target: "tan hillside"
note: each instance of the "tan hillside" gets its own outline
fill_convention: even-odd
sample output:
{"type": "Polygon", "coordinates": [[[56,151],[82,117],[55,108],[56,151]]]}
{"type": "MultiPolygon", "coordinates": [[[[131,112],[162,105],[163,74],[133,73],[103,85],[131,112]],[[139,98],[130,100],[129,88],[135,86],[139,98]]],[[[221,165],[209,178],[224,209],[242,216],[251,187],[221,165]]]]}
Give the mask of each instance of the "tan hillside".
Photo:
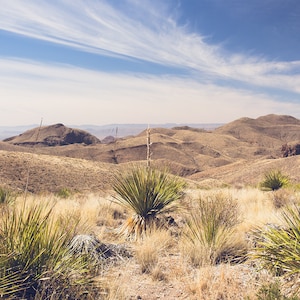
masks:
{"type": "MultiPolygon", "coordinates": [[[[279,168],[285,170],[293,179],[298,180],[299,168],[299,156],[282,158],[281,148],[284,143],[292,144],[300,141],[300,120],[288,116],[268,115],[256,119],[242,118],[211,131],[207,131],[184,126],[171,129],[161,128],[151,128],[151,159],[153,164],[164,165],[168,167],[172,173],[183,176],[198,182],[206,183],[212,181],[216,184],[244,185],[257,183],[264,172],[269,169],[279,168]]],[[[68,133],[73,130],[59,124],[30,130],[19,136],[8,139],[0,143],[1,157],[1,175],[0,179],[3,184],[14,185],[20,189],[24,188],[28,166],[30,170],[30,178],[31,190],[57,190],[62,187],[69,187],[75,190],[98,189],[104,187],[109,180],[112,169],[118,168],[127,163],[145,161],[147,149],[147,135],[145,131],[136,136],[119,139],[109,144],[97,143],[81,143],[63,144],[68,133]],[[45,141],[52,140],[57,142],[56,146],[45,146],[45,141]]],[[[86,132],[84,136],[91,137],[86,132]]]]}
{"type": "Polygon", "coordinates": [[[51,155],[44,155],[22,152],[5,151],[3,149],[0,153],[0,178],[1,186],[6,186],[11,188],[20,192],[25,191],[28,180],[28,191],[36,193],[45,192],[57,192],[62,189],[66,188],[75,192],[94,191],[100,192],[109,188],[111,176],[114,168],[114,164],[108,164],[86,160],[62,157],[51,155]]]}
{"type": "Polygon", "coordinates": [[[300,142],[300,120],[290,116],[280,115],[276,115],[272,114],[272,115],[263,116],[256,119],[246,118],[242,118],[216,129],[216,133],[224,134],[228,134],[233,136],[238,139],[254,144],[258,146],[269,148],[280,147],[282,144],[287,143],[300,142]]]}

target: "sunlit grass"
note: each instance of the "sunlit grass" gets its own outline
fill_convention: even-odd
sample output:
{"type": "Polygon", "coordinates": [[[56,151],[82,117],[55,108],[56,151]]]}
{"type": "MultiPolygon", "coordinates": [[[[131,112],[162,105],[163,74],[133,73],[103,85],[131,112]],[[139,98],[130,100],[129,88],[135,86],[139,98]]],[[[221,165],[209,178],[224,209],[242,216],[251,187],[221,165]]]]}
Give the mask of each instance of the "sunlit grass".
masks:
{"type": "Polygon", "coordinates": [[[0,294],[7,296],[15,296],[34,297],[42,285],[51,293],[53,289],[66,289],[66,285],[71,286],[74,284],[79,286],[90,283],[85,262],[79,257],[71,255],[68,246],[74,232],[76,228],[69,228],[69,231],[51,218],[52,208],[41,202],[40,203],[30,204],[10,208],[7,212],[3,214],[0,224],[0,243],[1,258],[0,273],[2,280],[9,277],[9,281],[1,281],[0,294]],[[17,292],[15,287],[19,287],[21,290],[17,292]],[[56,283],[52,286],[54,278],[56,283]]]}
{"type": "MultiPolygon", "coordinates": [[[[124,249],[130,250],[132,257],[120,259],[114,264],[106,264],[97,275],[97,291],[101,295],[100,299],[129,299],[139,294],[143,297],[152,292],[157,296],[164,292],[166,296],[169,288],[182,291],[182,298],[191,299],[238,299],[257,300],[258,293],[275,282],[276,278],[265,268],[259,273],[250,260],[234,260],[242,254],[249,254],[251,247],[248,241],[248,237],[253,237],[253,229],[270,224],[284,225],[284,221],[278,217],[289,204],[285,204],[280,208],[276,207],[271,196],[273,192],[268,192],[253,188],[246,188],[238,189],[230,188],[216,189],[212,188],[208,190],[197,189],[188,191],[188,197],[179,202],[182,209],[170,211],[171,216],[175,218],[176,226],[163,228],[154,226],[144,234],[142,238],[135,241],[122,239],[115,233],[119,226],[124,223],[132,211],[112,201],[111,194],[103,195],[92,194],[72,195],[68,198],[62,198],[51,194],[38,196],[28,195],[24,205],[22,197],[18,197],[14,203],[3,210],[2,215],[14,206],[19,213],[25,213],[41,202],[44,209],[40,213],[42,217],[46,217],[48,209],[52,209],[48,219],[51,224],[57,224],[72,236],[79,234],[97,237],[100,242],[124,245],[124,249]],[[221,226],[218,234],[214,235],[214,231],[210,231],[212,239],[206,239],[211,247],[205,248],[200,242],[194,243],[188,242],[184,234],[189,226],[187,222],[189,216],[197,212],[199,198],[204,199],[218,199],[219,204],[226,198],[228,203],[223,205],[223,211],[227,209],[227,215],[232,222],[227,231],[221,226]],[[224,257],[218,253],[231,253],[231,257],[222,261],[224,257]],[[145,288],[143,292],[135,290],[144,284],[145,288]],[[215,249],[214,255],[206,249],[215,249]],[[154,283],[157,291],[150,290],[154,283]],[[226,243],[217,243],[225,238],[226,243]],[[238,219],[230,217],[231,212],[238,219]],[[217,251],[218,247],[226,251],[217,251]]],[[[58,285],[65,286],[67,281],[62,278],[58,280],[49,270],[47,280],[39,281],[38,291],[35,299],[47,299],[50,290],[55,290],[58,296],[52,299],[63,299],[64,292],[58,285]]],[[[0,281],[0,286],[8,288],[7,295],[24,291],[28,283],[19,277],[18,271],[12,268],[9,274],[2,274],[0,281]],[[16,285],[11,284],[12,279],[16,285]]],[[[79,285],[74,285],[67,282],[70,290],[76,299],[85,299],[79,285]]],[[[0,264],[2,265],[12,258],[13,251],[4,256],[0,256],[0,264]]],[[[287,196],[296,200],[300,198],[291,190],[287,196]]],[[[93,293],[93,287],[87,287],[86,292],[93,293]]],[[[203,223],[197,230],[203,230],[203,223]]],[[[219,228],[213,226],[207,228],[219,228]]],[[[73,275],[68,277],[74,279],[73,275]]],[[[0,223],[4,221],[2,217],[0,223]]],[[[284,288],[281,293],[285,292],[284,288]]]]}

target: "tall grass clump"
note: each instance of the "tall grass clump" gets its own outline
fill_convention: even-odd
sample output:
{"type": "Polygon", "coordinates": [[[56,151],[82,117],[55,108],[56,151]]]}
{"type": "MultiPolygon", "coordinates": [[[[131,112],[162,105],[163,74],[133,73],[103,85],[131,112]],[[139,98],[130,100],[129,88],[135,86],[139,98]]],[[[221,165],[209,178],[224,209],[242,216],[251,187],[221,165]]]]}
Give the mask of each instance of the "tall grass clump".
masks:
{"type": "Polygon", "coordinates": [[[35,299],[37,294],[43,294],[43,299],[48,299],[51,294],[51,299],[75,299],[72,295],[76,289],[76,297],[80,294],[81,299],[85,299],[87,287],[91,285],[91,279],[87,271],[87,265],[81,257],[72,255],[69,250],[68,246],[73,233],[72,231],[67,231],[52,219],[52,209],[45,207],[45,204],[32,204],[29,206],[21,205],[22,207],[14,206],[1,217],[0,225],[0,297],[35,299]]]}
{"type": "Polygon", "coordinates": [[[193,264],[202,266],[205,265],[215,264],[230,257],[238,255],[233,251],[237,251],[236,246],[232,239],[234,232],[234,227],[239,222],[238,217],[238,207],[237,202],[231,196],[220,192],[205,196],[201,196],[197,199],[194,207],[189,209],[189,213],[190,215],[187,220],[187,227],[185,235],[186,240],[189,247],[186,250],[193,264]]]}
{"type": "Polygon", "coordinates": [[[279,226],[268,227],[264,230],[257,230],[257,243],[253,253],[253,257],[260,260],[262,267],[268,269],[276,275],[283,275],[289,279],[293,283],[293,279],[299,283],[300,269],[300,207],[295,206],[291,207],[287,207],[282,213],[284,223],[283,227],[277,227],[279,226]]]}
{"type": "Polygon", "coordinates": [[[284,187],[288,185],[289,183],[289,177],[283,174],[282,173],[280,170],[273,170],[268,172],[264,175],[264,179],[260,184],[261,188],[274,191],[284,187]]]}
{"type": "Polygon", "coordinates": [[[179,178],[171,175],[166,171],[161,171],[151,167],[136,166],[129,169],[125,174],[121,173],[116,173],[113,184],[113,189],[116,194],[115,201],[127,208],[134,213],[127,221],[121,230],[121,232],[128,236],[133,236],[135,239],[139,237],[154,224],[158,214],[170,212],[174,208],[173,204],[183,196],[183,190],[185,186],[185,182],[179,178]]]}
{"type": "Polygon", "coordinates": [[[139,240],[134,246],[135,252],[135,257],[137,261],[141,267],[141,271],[144,273],[151,273],[155,279],[159,272],[161,276],[163,271],[158,272],[159,270],[159,259],[163,256],[163,252],[168,248],[172,246],[172,241],[170,233],[164,229],[157,229],[149,233],[144,236],[143,240],[139,240]]]}

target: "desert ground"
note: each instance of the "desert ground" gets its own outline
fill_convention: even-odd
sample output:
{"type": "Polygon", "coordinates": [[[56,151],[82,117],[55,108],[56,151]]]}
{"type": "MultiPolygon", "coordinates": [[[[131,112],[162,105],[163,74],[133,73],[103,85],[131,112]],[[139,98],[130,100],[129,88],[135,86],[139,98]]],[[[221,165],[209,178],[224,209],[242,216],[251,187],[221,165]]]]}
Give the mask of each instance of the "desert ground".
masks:
{"type": "Polygon", "coordinates": [[[172,175],[186,182],[184,192],[173,211],[159,216],[160,225],[150,230],[141,239],[132,239],[120,234],[120,229],[134,213],[114,200],[116,195],[112,187],[116,175],[136,166],[146,166],[147,142],[147,130],[135,136],[113,139],[107,144],[92,136],[85,137],[81,131],[80,136],[91,142],[70,142],[66,137],[70,130],[61,126],[59,135],[52,127],[38,128],[19,136],[0,142],[0,173],[1,187],[10,191],[16,196],[13,203],[7,204],[30,210],[31,205],[42,203],[53,208],[53,219],[65,219],[69,224],[76,223],[76,235],[93,236],[109,249],[119,249],[102,261],[93,279],[99,291],[96,299],[141,299],[145,300],[164,299],[201,299],[205,300],[236,299],[299,299],[295,286],[299,284],[298,280],[275,275],[260,264],[252,255],[255,244],[255,232],[267,226],[284,226],[282,215],[286,208],[300,203],[300,156],[295,154],[284,157],[282,150],[284,145],[295,146],[300,142],[300,120],[287,116],[268,115],[257,119],[243,118],[211,131],[186,127],[172,128],[150,128],[151,167],[165,169],[172,175]],[[188,231],[191,214],[197,212],[200,199],[216,199],[229,207],[236,217],[225,245],[220,252],[190,244],[188,231]],[[276,169],[289,178],[289,186],[275,191],[262,190],[260,186],[265,174],[276,169]],[[216,251],[218,259],[210,260],[207,251],[216,251]]]}

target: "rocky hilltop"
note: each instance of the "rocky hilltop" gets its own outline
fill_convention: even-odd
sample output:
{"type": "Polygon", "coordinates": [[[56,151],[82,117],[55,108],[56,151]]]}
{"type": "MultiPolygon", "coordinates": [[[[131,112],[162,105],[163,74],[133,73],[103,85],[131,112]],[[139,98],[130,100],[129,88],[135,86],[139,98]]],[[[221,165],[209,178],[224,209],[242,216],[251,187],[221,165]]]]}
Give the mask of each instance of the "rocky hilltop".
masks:
{"type": "Polygon", "coordinates": [[[79,129],[75,129],[67,127],[60,123],[49,126],[45,126],[36,128],[26,131],[20,135],[8,138],[3,141],[14,145],[25,146],[36,146],[34,145],[43,146],[60,146],[74,144],[81,144],[90,145],[100,143],[100,140],[96,137],[85,131],[79,129]]]}

